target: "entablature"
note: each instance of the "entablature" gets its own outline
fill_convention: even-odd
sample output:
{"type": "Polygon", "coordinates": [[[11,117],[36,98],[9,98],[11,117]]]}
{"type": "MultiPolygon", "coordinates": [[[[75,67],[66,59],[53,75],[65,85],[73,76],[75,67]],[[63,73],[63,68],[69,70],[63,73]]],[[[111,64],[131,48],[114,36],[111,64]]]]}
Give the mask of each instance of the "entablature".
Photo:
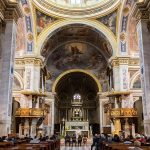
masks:
{"type": "Polygon", "coordinates": [[[139,58],[125,57],[116,57],[112,59],[111,60],[110,62],[113,67],[116,67],[122,65],[135,66],[140,66],[140,59],[139,58]]]}
{"type": "Polygon", "coordinates": [[[24,57],[20,58],[15,58],[15,64],[16,66],[30,64],[37,66],[42,66],[43,64],[43,59],[40,57],[24,57]]]}

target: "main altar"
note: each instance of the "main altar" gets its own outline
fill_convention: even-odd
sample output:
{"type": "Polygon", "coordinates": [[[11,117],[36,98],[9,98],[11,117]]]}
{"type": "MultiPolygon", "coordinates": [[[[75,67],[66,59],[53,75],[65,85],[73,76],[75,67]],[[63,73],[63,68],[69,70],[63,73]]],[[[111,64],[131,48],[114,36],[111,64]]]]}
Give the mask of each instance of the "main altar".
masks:
{"type": "Polygon", "coordinates": [[[64,135],[68,134],[70,135],[75,134],[79,135],[79,134],[83,136],[84,135],[89,136],[90,132],[89,123],[88,119],[87,112],[85,114],[85,111],[82,105],[83,105],[83,100],[82,102],[81,96],[80,94],[76,94],[73,97],[72,101],[71,99],[71,112],[70,116],[71,114],[70,120],[65,120],[64,118],[63,122],[62,133],[66,134],[64,135]]]}

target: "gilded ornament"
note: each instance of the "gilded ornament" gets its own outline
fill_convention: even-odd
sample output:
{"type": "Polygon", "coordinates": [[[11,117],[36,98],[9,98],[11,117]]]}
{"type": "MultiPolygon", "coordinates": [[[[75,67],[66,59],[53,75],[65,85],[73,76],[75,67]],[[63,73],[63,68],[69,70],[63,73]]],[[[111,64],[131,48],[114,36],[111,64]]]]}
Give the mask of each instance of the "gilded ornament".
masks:
{"type": "Polygon", "coordinates": [[[31,33],[28,34],[28,39],[29,41],[33,41],[33,34],[31,33]]]}
{"type": "Polygon", "coordinates": [[[120,35],[120,39],[121,41],[125,41],[126,37],[126,34],[125,33],[121,33],[120,35]]]}
{"type": "Polygon", "coordinates": [[[129,7],[125,7],[123,10],[124,17],[125,15],[126,17],[129,13],[129,9],[130,11],[129,7]]]}
{"type": "Polygon", "coordinates": [[[30,9],[27,5],[25,8],[24,6],[24,10],[25,14],[29,14],[30,13],[30,9]]]}

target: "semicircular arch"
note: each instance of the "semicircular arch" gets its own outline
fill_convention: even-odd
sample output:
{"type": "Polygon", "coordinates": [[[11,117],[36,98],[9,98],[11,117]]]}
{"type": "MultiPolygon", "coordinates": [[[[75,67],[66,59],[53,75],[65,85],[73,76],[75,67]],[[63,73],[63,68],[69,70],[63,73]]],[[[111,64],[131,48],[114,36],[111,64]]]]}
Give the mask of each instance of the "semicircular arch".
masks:
{"type": "Polygon", "coordinates": [[[59,75],[54,82],[52,86],[52,93],[56,93],[56,88],[59,81],[66,75],[70,73],[79,72],[83,73],[89,76],[94,80],[97,85],[98,89],[98,92],[102,92],[102,87],[99,81],[95,75],[88,71],[86,71],[82,69],[72,69],[67,71],[66,71],[59,75]]]}

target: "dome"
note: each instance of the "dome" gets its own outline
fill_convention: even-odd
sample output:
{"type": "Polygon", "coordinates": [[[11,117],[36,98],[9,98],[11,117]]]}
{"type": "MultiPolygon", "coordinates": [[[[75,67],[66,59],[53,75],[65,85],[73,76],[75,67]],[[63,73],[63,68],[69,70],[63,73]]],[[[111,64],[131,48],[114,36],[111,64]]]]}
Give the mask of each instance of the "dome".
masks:
{"type": "Polygon", "coordinates": [[[103,4],[108,2],[110,0],[47,0],[47,2],[53,3],[59,6],[64,6],[70,8],[83,8],[91,6],[93,6],[100,3],[103,4]]]}
{"type": "Polygon", "coordinates": [[[111,11],[115,9],[119,5],[120,1],[121,0],[33,0],[34,5],[40,9],[48,14],[53,14],[54,16],[72,18],[78,18],[89,17],[98,16],[102,16],[109,13],[111,11]]]}

